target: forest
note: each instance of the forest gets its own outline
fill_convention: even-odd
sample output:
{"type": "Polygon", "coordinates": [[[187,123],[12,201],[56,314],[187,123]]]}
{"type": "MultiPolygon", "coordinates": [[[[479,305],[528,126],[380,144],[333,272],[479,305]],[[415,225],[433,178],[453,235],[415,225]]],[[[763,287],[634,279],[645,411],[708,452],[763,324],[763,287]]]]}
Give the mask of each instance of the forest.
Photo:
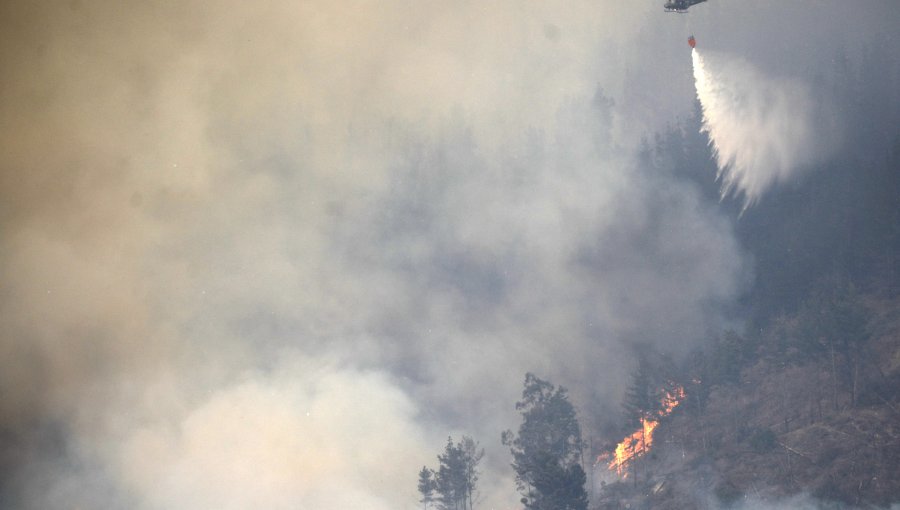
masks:
{"type": "MultiPolygon", "coordinates": [[[[775,191],[759,204],[744,210],[738,196],[720,196],[719,183],[711,178],[717,171],[698,105],[695,115],[644,141],[640,165],[691,180],[706,197],[728,212],[743,247],[752,255],[755,265],[752,285],[733,312],[734,326],[712,334],[687,354],[668,352],[648,343],[632,346],[632,374],[619,410],[605,410],[609,427],[584,434],[575,425],[568,434],[572,450],[553,449],[549,437],[503,436],[509,445],[524,508],[529,510],[749,508],[751,503],[766,508],[888,508],[900,498],[900,218],[900,136],[887,95],[864,94],[850,71],[839,86],[851,124],[841,154],[816,168],[816,179],[775,191]],[[542,451],[569,452],[551,455],[558,478],[541,474],[546,466],[542,451]],[[555,481],[549,485],[534,480],[535,473],[555,481]],[[561,493],[567,497],[547,503],[561,493]]],[[[558,420],[571,420],[541,404],[541,418],[528,400],[529,384],[551,384],[527,374],[523,428],[537,418],[546,428],[559,431],[558,420]]],[[[455,506],[440,489],[437,498],[424,497],[425,508],[474,509],[472,502],[455,506]]],[[[446,453],[438,457],[443,471],[446,453]]]]}

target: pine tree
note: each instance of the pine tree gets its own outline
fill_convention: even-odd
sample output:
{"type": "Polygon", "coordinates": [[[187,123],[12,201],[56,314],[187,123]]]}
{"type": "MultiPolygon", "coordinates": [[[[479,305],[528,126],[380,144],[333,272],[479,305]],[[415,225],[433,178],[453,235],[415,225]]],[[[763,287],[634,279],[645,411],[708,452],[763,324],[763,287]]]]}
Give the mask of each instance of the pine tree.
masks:
{"type": "Polygon", "coordinates": [[[479,448],[479,444],[470,437],[464,435],[458,446],[462,450],[464,465],[465,490],[468,503],[469,510],[473,509],[477,482],[479,476],[478,465],[484,455],[484,450],[479,448]]]}
{"type": "Polygon", "coordinates": [[[436,483],[436,489],[439,495],[440,507],[444,510],[464,510],[466,498],[465,477],[465,465],[462,450],[459,446],[453,443],[452,437],[448,437],[444,453],[438,456],[439,464],[435,479],[436,483]]]}
{"type": "Polygon", "coordinates": [[[424,467],[419,476],[419,490],[423,495],[423,503],[426,498],[426,490],[431,490],[428,494],[428,502],[437,502],[438,509],[445,510],[473,510],[477,492],[476,488],[479,475],[478,466],[484,454],[484,450],[479,448],[478,442],[467,436],[463,437],[458,443],[454,443],[452,437],[448,437],[444,452],[437,457],[439,463],[437,471],[424,467]]]}
{"type": "Polygon", "coordinates": [[[631,384],[627,389],[624,397],[623,404],[630,428],[642,425],[645,418],[654,414],[660,406],[659,400],[656,396],[656,386],[649,360],[646,355],[638,353],[638,366],[631,375],[631,384]]]}
{"type": "Polygon", "coordinates": [[[434,472],[425,466],[424,465],[419,473],[418,489],[423,498],[419,501],[423,504],[423,510],[427,510],[430,503],[434,501],[434,496],[435,482],[433,479],[434,472]]]}

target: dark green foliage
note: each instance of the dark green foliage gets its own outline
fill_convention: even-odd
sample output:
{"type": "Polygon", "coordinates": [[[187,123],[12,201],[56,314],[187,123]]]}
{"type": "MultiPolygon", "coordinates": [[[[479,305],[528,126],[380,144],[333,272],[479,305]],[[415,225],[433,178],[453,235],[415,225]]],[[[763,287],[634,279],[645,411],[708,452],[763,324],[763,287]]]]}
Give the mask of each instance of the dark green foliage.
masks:
{"type": "Polygon", "coordinates": [[[556,458],[546,452],[542,452],[536,456],[535,464],[537,468],[534,475],[534,495],[529,508],[552,510],[583,510],[587,508],[587,495],[584,489],[586,478],[585,472],[579,464],[573,464],[566,466],[560,465],[556,458]]]}
{"type": "Polygon", "coordinates": [[[479,476],[478,465],[484,455],[484,450],[479,448],[479,444],[471,438],[464,435],[457,447],[462,451],[463,459],[464,477],[465,483],[464,487],[468,501],[468,509],[473,509],[477,483],[479,476]]]}
{"type": "Polygon", "coordinates": [[[444,453],[438,456],[439,466],[435,476],[436,488],[439,495],[439,501],[443,509],[463,509],[466,501],[465,469],[462,449],[453,443],[452,438],[448,438],[444,453]]]}
{"type": "Polygon", "coordinates": [[[428,506],[434,499],[435,482],[433,478],[434,472],[425,466],[424,465],[419,473],[418,490],[422,497],[420,500],[425,510],[428,506]]]}
{"type": "Polygon", "coordinates": [[[694,349],[686,360],[686,366],[684,372],[686,376],[684,387],[686,394],[685,408],[694,415],[696,416],[702,413],[705,407],[709,397],[711,379],[710,372],[710,365],[708,359],[707,353],[700,349],[694,349]]]}
{"type": "Polygon", "coordinates": [[[861,367],[865,364],[867,352],[866,345],[869,339],[867,327],[869,315],[853,284],[841,281],[827,280],[815,290],[803,304],[798,314],[796,335],[797,349],[811,358],[824,358],[830,360],[833,407],[839,407],[839,393],[849,393],[850,405],[856,405],[861,387],[860,374],[861,367]]]}
{"type": "Polygon", "coordinates": [[[474,503],[479,472],[478,465],[484,454],[484,450],[478,448],[478,443],[469,437],[464,436],[460,442],[454,444],[452,437],[448,437],[444,452],[438,456],[439,466],[437,471],[428,470],[425,466],[420,473],[419,486],[419,492],[424,495],[422,502],[427,505],[426,496],[429,502],[436,501],[440,510],[472,510],[474,503]],[[429,488],[436,493],[436,497],[427,492],[429,488]],[[429,481],[433,474],[433,480],[429,481]]]}
{"type": "Polygon", "coordinates": [[[663,412],[667,395],[673,395],[686,385],[675,382],[684,378],[684,369],[678,370],[670,355],[661,354],[647,345],[639,345],[635,350],[637,365],[631,374],[631,382],[625,393],[622,404],[626,417],[626,429],[630,431],[641,426],[642,422],[648,418],[657,419],[663,412]]]}
{"type": "Polygon", "coordinates": [[[526,377],[521,401],[517,402],[516,409],[521,412],[523,420],[516,435],[507,430],[502,436],[503,443],[509,447],[513,457],[512,466],[516,474],[517,485],[523,497],[522,502],[528,510],[587,510],[587,495],[584,488],[586,476],[579,463],[583,446],[580,426],[574,409],[564,388],[559,388],[529,373],[526,377]]]}
{"type": "Polygon", "coordinates": [[[802,306],[799,315],[799,347],[811,354],[826,355],[835,348],[843,352],[849,351],[865,341],[868,335],[866,330],[867,314],[854,286],[844,282],[827,282],[815,290],[802,306]]]}
{"type": "Polygon", "coordinates": [[[639,426],[645,417],[655,415],[660,408],[660,400],[657,394],[657,385],[652,368],[646,355],[638,354],[638,367],[633,371],[631,384],[626,391],[623,402],[623,406],[625,410],[629,429],[639,426]]]}

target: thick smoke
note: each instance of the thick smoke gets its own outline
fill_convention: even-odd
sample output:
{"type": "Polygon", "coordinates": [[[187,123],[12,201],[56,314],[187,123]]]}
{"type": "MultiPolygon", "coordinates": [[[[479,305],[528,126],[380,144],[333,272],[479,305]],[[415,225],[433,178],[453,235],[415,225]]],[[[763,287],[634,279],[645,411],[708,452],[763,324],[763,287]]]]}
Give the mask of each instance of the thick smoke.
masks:
{"type": "Polygon", "coordinates": [[[329,366],[314,360],[296,359],[273,372],[246,375],[181,413],[168,416],[169,423],[150,423],[127,431],[116,459],[124,483],[142,495],[141,508],[278,508],[369,508],[377,510],[395,508],[398,487],[405,498],[414,498],[414,492],[408,489],[408,466],[417,464],[429,446],[413,421],[415,408],[406,395],[381,374],[329,366]]]}
{"type": "MultiPolygon", "coordinates": [[[[472,434],[488,449],[481,483],[484,508],[517,501],[499,431],[517,424],[514,406],[526,370],[570,387],[588,431],[602,410],[618,408],[632,342],[651,342],[670,352],[683,350],[723,322],[722,310],[743,290],[749,268],[726,219],[690,184],[641,170],[617,127],[643,130],[633,109],[619,104],[617,90],[598,92],[597,82],[617,80],[596,70],[610,65],[609,40],[630,41],[650,23],[649,6],[618,2],[279,2],[97,2],[6,2],[0,17],[0,155],[0,229],[2,236],[0,303],[0,469],[9,474],[0,488],[0,506],[11,508],[410,508],[416,507],[415,476],[423,464],[432,464],[447,435],[472,434]]],[[[650,87],[666,88],[670,77],[661,75],[650,87]]],[[[685,93],[681,110],[690,111],[692,97],[685,93]]]]}
{"type": "Polygon", "coordinates": [[[649,341],[680,351],[719,324],[718,305],[740,292],[745,265],[727,223],[691,186],[641,172],[613,138],[614,101],[598,92],[590,61],[602,51],[602,38],[630,31],[621,22],[641,14],[611,2],[605,10],[507,2],[495,7],[301,4],[234,4],[212,10],[203,5],[79,3],[56,7],[10,3],[3,36],[3,75],[17,77],[2,88],[3,210],[2,380],[3,469],[13,474],[2,488],[5,505],[20,508],[104,507],[155,508],[415,508],[415,473],[431,463],[449,433],[474,435],[488,450],[481,487],[485,506],[517,500],[498,431],[516,426],[515,403],[526,370],[572,388],[588,428],[595,409],[618,401],[631,341],[649,341]]]}
{"type": "Polygon", "coordinates": [[[745,208],[759,201],[763,194],[773,186],[795,179],[814,164],[824,160],[833,148],[835,137],[823,112],[818,111],[809,88],[797,80],[768,78],[747,62],[733,56],[703,52],[693,49],[692,54],[696,90],[703,112],[703,130],[707,132],[718,164],[723,196],[733,193],[743,195],[745,208]]]}

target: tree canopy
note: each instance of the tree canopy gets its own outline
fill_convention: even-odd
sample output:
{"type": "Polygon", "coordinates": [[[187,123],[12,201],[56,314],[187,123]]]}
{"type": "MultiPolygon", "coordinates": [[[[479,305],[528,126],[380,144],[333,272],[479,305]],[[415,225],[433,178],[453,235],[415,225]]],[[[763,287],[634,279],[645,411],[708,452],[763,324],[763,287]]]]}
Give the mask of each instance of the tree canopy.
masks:
{"type": "Polygon", "coordinates": [[[575,409],[569,400],[566,389],[552,384],[528,373],[525,378],[522,400],[516,403],[516,409],[522,413],[522,421],[517,434],[507,431],[502,434],[503,443],[509,447],[513,457],[512,466],[515,472],[518,489],[523,496],[522,502],[528,510],[585,510],[587,506],[587,495],[584,488],[586,477],[580,463],[583,443],[575,409]]]}
{"type": "Polygon", "coordinates": [[[439,464],[437,471],[423,467],[419,474],[419,491],[422,496],[421,501],[426,509],[430,503],[437,503],[439,510],[473,510],[476,497],[476,487],[479,475],[478,465],[484,454],[484,450],[479,448],[478,443],[468,436],[463,436],[459,442],[454,443],[452,437],[448,437],[444,452],[437,456],[439,464]]]}

